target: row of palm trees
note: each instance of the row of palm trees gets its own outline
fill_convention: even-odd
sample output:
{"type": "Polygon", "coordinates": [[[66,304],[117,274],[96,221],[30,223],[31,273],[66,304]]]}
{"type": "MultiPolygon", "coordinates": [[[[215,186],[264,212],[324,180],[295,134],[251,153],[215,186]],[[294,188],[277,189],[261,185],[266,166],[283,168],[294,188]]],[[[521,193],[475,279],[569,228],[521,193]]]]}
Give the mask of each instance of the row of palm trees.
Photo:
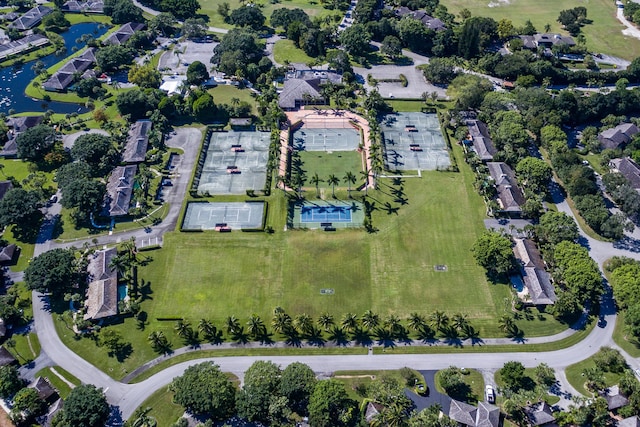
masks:
{"type": "MultiPolygon", "coordinates": [[[[174,329],[185,345],[197,346],[202,340],[216,344],[226,341],[224,336],[234,342],[245,343],[251,341],[259,341],[265,343],[273,342],[273,334],[279,334],[289,345],[298,345],[303,339],[313,344],[322,345],[328,340],[340,345],[353,341],[362,345],[369,345],[375,340],[381,342],[389,342],[397,340],[406,341],[411,340],[410,334],[421,340],[432,340],[438,336],[448,338],[463,338],[478,339],[478,333],[470,323],[466,314],[457,313],[450,317],[445,312],[437,310],[426,316],[415,312],[403,319],[393,313],[383,317],[369,309],[360,316],[354,313],[346,313],[340,319],[328,313],[323,313],[315,321],[310,315],[303,313],[293,317],[280,307],[275,307],[269,324],[255,313],[243,324],[236,316],[228,316],[220,328],[208,319],[201,319],[195,327],[187,320],[177,320],[174,329]]],[[[149,334],[148,341],[157,353],[171,352],[171,344],[161,330],[149,334]]],[[[516,325],[505,320],[510,331],[516,325]]]]}
{"type": "MultiPolygon", "coordinates": [[[[351,171],[347,171],[343,177],[342,182],[346,183],[348,187],[348,197],[351,198],[352,185],[356,183],[357,179],[355,174],[351,171]]],[[[327,184],[332,185],[332,197],[335,198],[335,186],[339,184],[342,181],[334,174],[330,174],[326,180],[327,184]]],[[[319,184],[326,181],[319,177],[318,173],[315,173],[310,179],[310,183],[314,185],[316,189],[316,196],[319,197],[319,184]]]]}

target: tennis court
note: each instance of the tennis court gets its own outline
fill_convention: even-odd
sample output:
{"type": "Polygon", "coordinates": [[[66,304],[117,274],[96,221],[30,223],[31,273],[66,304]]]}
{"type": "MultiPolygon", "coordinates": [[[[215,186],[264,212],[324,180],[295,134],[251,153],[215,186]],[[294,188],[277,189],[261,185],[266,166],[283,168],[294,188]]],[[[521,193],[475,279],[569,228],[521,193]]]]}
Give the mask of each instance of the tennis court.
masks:
{"type": "Polygon", "coordinates": [[[383,133],[385,167],[389,170],[435,170],[450,167],[450,159],[444,138],[441,131],[439,122],[436,114],[413,112],[415,113],[400,113],[387,115],[381,123],[381,129],[383,133]]]}
{"type": "Polygon", "coordinates": [[[293,149],[300,151],[351,151],[357,149],[361,141],[360,132],[353,128],[308,128],[304,127],[297,130],[293,133],[293,149]]]}
{"type": "Polygon", "coordinates": [[[364,213],[362,204],[354,201],[308,201],[292,204],[290,209],[289,218],[289,226],[296,228],[338,228],[361,227],[364,221],[364,213]]]}
{"type": "Polygon", "coordinates": [[[198,194],[243,194],[248,190],[259,190],[264,188],[266,179],[266,167],[268,159],[268,149],[270,142],[270,134],[266,132],[239,132],[232,131],[228,132],[213,132],[211,138],[198,184],[198,194]]]}
{"type": "Polygon", "coordinates": [[[213,202],[203,203],[193,202],[188,204],[182,226],[182,230],[215,230],[228,231],[232,229],[253,229],[262,228],[263,224],[264,208],[264,202],[254,202],[250,203],[234,202],[222,203],[224,202],[213,202]]]}

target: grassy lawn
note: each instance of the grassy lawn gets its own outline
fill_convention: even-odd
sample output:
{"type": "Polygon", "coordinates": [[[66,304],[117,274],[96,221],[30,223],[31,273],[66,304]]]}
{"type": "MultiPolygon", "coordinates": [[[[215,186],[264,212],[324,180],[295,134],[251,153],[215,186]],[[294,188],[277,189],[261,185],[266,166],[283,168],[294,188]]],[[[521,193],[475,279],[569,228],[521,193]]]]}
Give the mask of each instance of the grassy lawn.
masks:
{"type": "Polygon", "coordinates": [[[292,40],[281,40],[275,43],[273,52],[275,60],[278,64],[293,63],[302,63],[306,64],[314,61],[315,59],[309,56],[301,49],[296,47],[292,40]]]}
{"type": "Polygon", "coordinates": [[[232,101],[234,98],[248,103],[252,106],[252,113],[256,114],[257,112],[255,104],[256,104],[255,98],[251,94],[253,93],[248,89],[240,89],[232,85],[220,85],[207,90],[213,96],[215,104],[225,104],[232,105],[232,101]]]}
{"type": "Polygon", "coordinates": [[[59,377],[61,376],[69,382],[77,386],[81,384],[80,380],[79,380],[72,375],[61,367],[56,366],[51,368],[49,367],[43,369],[36,373],[36,377],[40,376],[44,377],[48,379],[52,386],[58,390],[59,394],[63,399],[67,397],[71,391],[71,387],[64,381],[59,377]],[[54,369],[56,373],[51,370],[54,369]]]}
{"type": "MultiPolygon", "coordinates": [[[[586,369],[595,367],[595,364],[592,358],[588,358],[578,363],[568,366],[565,371],[567,379],[572,386],[579,392],[586,396],[592,396],[592,393],[585,388],[585,380],[581,373],[586,369]]],[[[607,387],[618,384],[621,374],[608,372],[604,372],[604,376],[605,384],[607,387]]]]}
{"type": "Polygon", "coordinates": [[[21,365],[27,364],[33,361],[40,353],[40,345],[36,333],[29,333],[27,334],[14,334],[12,337],[16,344],[14,348],[10,347],[5,344],[5,348],[10,352],[11,352],[21,365]]]}
{"type": "Polygon", "coordinates": [[[152,394],[141,406],[143,408],[152,408],[148,415],[156,419],[157,423],[157,427],[171,427],[181,417],[184,412],[184,408],[173,402],[173,392],[169,391],[167,387],[163,387],[152,394]]]}
{"type": "MultiPolygon", "coordinates": [[[[484,396],[484,381],[481,373],[473,369],[464,368],[463,381],[469,386],[471,391],[467,398],[467,403],[476,404],[479,400],[483,400],[484,396]]],[[[435,378],[435,385],[438,392],[445,394],[446,393],[440,384],[440,380],[442,371],[437,371],[435,378]]]]}
{"type": "Polygon", "coordinates": [[[616,323],[613,336],[614,342],[618,345],[631,356],[635,358],[640,357],[640,343],[637,339],[632,336],[628,335],[625,331],[624,318],[624,313],[620,313],[620,315],[616,321],[616,323]]]}
{"type": "Polygon", "coordinates": [[[352,188],[362,182],[363,178],[358,173],[363,170],[363,164],[362,154],[356,151],[338,151],[329,153],[322,151],[299,151],[299,155],[302,163],[301,168],[306,172],[305,187],[315,187],[310,181],[316,172],[319,178],[323,180],[319,185],[320,187],[327,188],[331,187],[327,182],[328,177],[333,174],[341,181],[336,187],[347,187],[347,185],[343,180],[344,175],[349,171],[356,175],[357,182],[352,188]]]}
{"type": "MultiPolygon", "coordinates": [[[[362,385],[368,386],[370,384],[374,382],[379,381],[382,376],[394,378],[404,387],[406,382],[399,370],[375,370],[371,371],[360,370],[356,371],[335,371],[332,378],[342,383],[343,383],[350,398],[360,403],[363,401],[365,396],[360,395],[357,391],[357,388],[362,385]]],[[[417,371],[413,371],[420,380],[423,377],[417,371]]]]}
{"type": "Polygon", "coordinates": [[[29,241],[23,241],[26,239],[19,239],[14,235],[13,226],[9,226],[1,236],[1,238],[5,240],[10,244],[15,244],[21,249],[16,264],[10,266],[10,270],[15,272],[22,271],[27,267],[30,260],[33,256],[35,248],[35,240],[27,239],[29,241]]]}
{"type": "Polygon", "coordinates": [[[463,8],[469,9],[473,16],[486,16],[499,20],[503,18],[510,19],[516,27],[521,26],[528,20],[532,22],[538,31],[543,32],[546,24],[550,24],[552,32],[561,32],[560,24],[556,21],[561,10],[568,9],[578,6],[587,6],[588,18],[594,22],[583,27],[582,32],[586,38],[588,50],[610,54],[631,60],[640,55],[640,40],[624,36],[621,31],[625,28],[615,17],[616,9],[614,2],[607,0],[594,0],[587,3],[577,0],[564,0],[558,3],[553,0],[532,1],[528,0],[514,0],[506,2],[496,2],[485,0],[445,0],[443,3],[451,13],[458,15],[463,8]]]}

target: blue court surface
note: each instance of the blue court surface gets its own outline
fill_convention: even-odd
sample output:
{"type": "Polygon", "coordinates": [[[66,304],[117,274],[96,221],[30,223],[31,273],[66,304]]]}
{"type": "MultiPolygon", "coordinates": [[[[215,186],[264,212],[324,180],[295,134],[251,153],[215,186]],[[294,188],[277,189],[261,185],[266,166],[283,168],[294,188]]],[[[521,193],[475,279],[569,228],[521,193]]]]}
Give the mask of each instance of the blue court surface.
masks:
{"type": "Polygon", "coordinates": [[[300,222],[304,223],[317,222],[327,223],[330,222],[352,222],[351,207],[349,206],[334,206],[328,205],[326,206],[303,206],[301,209],[300,218],[300,222]]]}

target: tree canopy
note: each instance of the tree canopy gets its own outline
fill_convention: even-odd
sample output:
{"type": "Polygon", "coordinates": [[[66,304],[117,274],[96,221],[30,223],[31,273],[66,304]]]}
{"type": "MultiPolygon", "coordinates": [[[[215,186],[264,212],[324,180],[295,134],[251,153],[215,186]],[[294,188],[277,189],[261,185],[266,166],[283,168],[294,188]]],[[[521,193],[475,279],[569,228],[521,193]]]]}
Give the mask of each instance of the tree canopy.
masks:
{"type": "Polygon", "coordinates": [[[55,132],[53,128],[47,125],[39,124],[19,134],[16,139],[18,157],[28,160],[36,161],[41,161],[54,143],[55,139],[55,132]]]}
{"type": "Polygon", "coordinates": [[[309,423],[315,427],[335,427],[352,426],[356,420],[356,402],[350,399],[347,394],[343,384],[335,380],[331,379],[318,382],[310,398],[309,407],[309,423]]]}
{"type": "Polygon", "coordinates": [[[199,85],[208,80],[210,76],[209,75],[206,65],[199,61],[193,61],[188,67],[186,75],[187,77],[187,82],[192,85],[199,85]]]}
{"type": "Polygon", "coordinates": [[[251,421],[256,421],[265,422],[269,421],[270,410],[269,409],[274,397],[278,397],[280,388],[281,378],[281,372],[278,366],[272,362],[266,361],[255,361],[245,373],[244,386],[237,396],[237,403],[238,415],[251,421]]]}
{"type": "Polygon", "coordinates": [[[287,398],[290,409],[300,415],[306,415],[310,397],[315,387],[316,383],[315,374],[308,365],[298,362],[294,362],[286,367],[282,372],[279,391],[283,396],[287,398]]]}
{"type": "Polygon", "coordinates": [[[538,237],[542,242],[554,245],[564,241],[574,242],[578,239],[579,235],[578,227],[573,218],[563,212],[548,211],[541,216],[536,231],[538,237]]]}
{"type": "Polygon", "coordinates": [[[486,269],[489,276],[496,277],[505,276],[514,271],[516,267],[515,256],[512,249],[513,244],[509,238],[498,232],[494,231],[485,231],[478,239],[471,249],[477,262],[486,269]]]}
{"type": "Polygon", "coordinates": [[[95,54],[97,66],[98,65],[102,71],[113,71],[130,64],[133,60],[134,56],[131,50],[127,47],[120,45],[109,45],[101,48],[95,54]]]}
{"type": "Polygon", "coordinates": [[[40,292],[50,292],[54,294],[61,295],[71,287],[77,281],[77,271],[75,254],[72,250],[57,248],[50,251],[45,252],[34,258],[25,270],[24,279],[29,289],[36,290],[40,292]]]}
{"type": "Polygon", "coordinates": [[[72,389],[68,396],[64,401],[61,418],[66,424],[64,425],[88,427],[100,427],[104,426],[109,417],[110,409],[105,396],[102,390],[97,388],[93,385],[87,385],[83,384],[72,389]]]}
{"type": "Polygon", "coordinates": [[[354,24],[340,33],[339,40],[341,44],[345,49],[349,53],[356,56],[363,56],[369,49],[369,44],[371,37],[366,28],[363,24],[354,24]]]}
{"type": "Polygon", "coordinates": [[[235,9],[232,11],[229,17],[229,21],[234,25],[241,27],[249,27],[255,30],[261,29],[265,22],[265,17],[260,8],[252,4],[235,9]]]}
{"type": "Polygon", "coordinates": [[[13,188],[7,192],[0,202],[0,226],[3,227],[13,224],[26,231],[36,226],[42,216],[40,209],[41,204],[39,195],[37,191],[27,191],[21,188],[13,188]]]}
{"type": "MultiPolygon", "coordinates": [[[[84,162],[90,166],[93,171],[94,176],[100,175],[113,167],[115,162],[115,152],[111,140],[108,136],[97,134],[84,134],[77,138],[71,150],[71,155],[74,160],[84,162]]],[[[72,168],[75,174],[75,167],[72,168]]]]}
{"type": "Polygon", "coordinates": [[[24,382],[20,379],[18,371],[15,366],[8,365],[6,366],[0,366],[0,398],[6,399],[12,396],[20,390],[24,386],[24,382]]]}

